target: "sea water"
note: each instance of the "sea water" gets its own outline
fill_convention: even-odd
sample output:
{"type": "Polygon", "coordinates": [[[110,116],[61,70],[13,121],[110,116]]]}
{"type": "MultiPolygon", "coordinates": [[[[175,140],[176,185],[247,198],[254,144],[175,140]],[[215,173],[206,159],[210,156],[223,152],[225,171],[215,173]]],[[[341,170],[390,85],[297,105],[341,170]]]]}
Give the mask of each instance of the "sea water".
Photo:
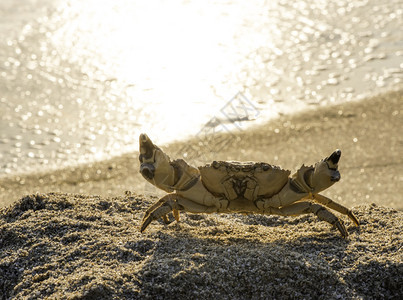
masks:
{"type": "Polygon", "coordinates": [[[127,0],[111,1],[89,0],[1,0],[0,5],[0,176],[57,168],[103,159],[137,150],[139,133],[146,131],[159,145],[198,134],[208,124],[213,131],[216,124],[239,122],[235,130],[243,129],[239,126],[265,121],[269,118],[309,108],[358,99],[401,86],[403,70],[403,6],[401,0],[351,0],[191,1],[139,1],[127,0]]]}

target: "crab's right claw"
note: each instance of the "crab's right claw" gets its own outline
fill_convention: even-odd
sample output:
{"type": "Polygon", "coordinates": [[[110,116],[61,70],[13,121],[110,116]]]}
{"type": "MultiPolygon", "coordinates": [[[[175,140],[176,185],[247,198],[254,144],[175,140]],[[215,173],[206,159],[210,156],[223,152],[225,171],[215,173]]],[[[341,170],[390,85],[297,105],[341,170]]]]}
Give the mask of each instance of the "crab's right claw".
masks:
{"type": "Polygon", "coordinates": [[[140,134],[139,139],[139,150],[140,154],[139,159],[141,163],[148,162],[153,159],[154,153],[154,152],[157,148],[152,142],[150,138],[145,134],[140,134]]]}
{"type": "Polygon", "coordinates": [[[139,153],[140,151],[139,159],[141,163],[140,168],[140,173],[146,178],[150,180],[154,178],[155,170],[154,161],[155,151],[159,148],[154,145],[149,137],[145,134],[140,134],[139,141],[139,153]]]}
{"type": "Polygon", "coordinates": [[[154,176],[155,168],[153,164],[146,163],[142,163],[140,166],[140,173],[145,177],[151,180],[152,178],[153,180],[154,176]]]}

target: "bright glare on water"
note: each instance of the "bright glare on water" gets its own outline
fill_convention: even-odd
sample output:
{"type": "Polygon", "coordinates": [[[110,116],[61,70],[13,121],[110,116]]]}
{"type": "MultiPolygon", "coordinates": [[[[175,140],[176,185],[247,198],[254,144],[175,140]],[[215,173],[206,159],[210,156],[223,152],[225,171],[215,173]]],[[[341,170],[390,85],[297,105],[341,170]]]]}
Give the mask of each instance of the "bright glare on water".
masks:
{"type": "Polygon", "coordinates": [[[223,118],[222,108],[236,93],[241,92],[259,111],[258,120],[266,120],[280,112],[287,113],[306,108],[352,100],[401,85],[403,69],[402,8],[401,0],[299,1],[276,0],[270,1],[164,1],[26,0],[15,2],[10,0],[0,2],[0,175],[49,168],[55,168],[106,158],[126,152],[137,150],[139,132],[146,132],[159,144],[197,134],[212,117],[223,118]]]}

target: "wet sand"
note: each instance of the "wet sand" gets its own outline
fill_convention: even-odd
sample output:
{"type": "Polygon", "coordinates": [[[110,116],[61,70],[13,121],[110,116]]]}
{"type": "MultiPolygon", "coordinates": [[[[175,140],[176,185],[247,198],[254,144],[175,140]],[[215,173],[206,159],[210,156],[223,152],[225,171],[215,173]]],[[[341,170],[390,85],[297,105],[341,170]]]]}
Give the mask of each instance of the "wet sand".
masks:
{"type": "Polygon", "coordinates": [[[286,217],[251,215],[195,215],[182,213],[180,222],[167,225],[155,220],[142,235],[139,231],[139,224],[146,208],[158,199],[155,191],[139,176],[137,154],[132,154],[87,166],[0,180],[2,207],[0,211],[0,298],[94,299],[99,298],[160,299],[216,298],[221,299],[311,298],[326,299],[398,299],[403,293],[402,232],[403,228],[402,179],[403,138],[401,134],[403,101],[403,92],[392,92],[366,101],[322,108],[292,116],[281,117],[257,128],[228,134],[214,134],[185,142],[170,145],[162,148],[174,158],[186,152],[188,161],[196,163],[215,159],[250,160],[263,160],[294,170],[304,163],[313,163],[339,147],[343,152],[339,167],[342,177],[341,181],[328,190],[324,194],[351,208],[361,223],[359,229],[343,216],[349,235],[345,241],[329,224],[320,221],[314,216],[286,217]]]}
{"type": "MultiPolygon", "coordinates": [[[[311,164],[330,154],[336,148],[343,150],[339,166],[341,181],[323,193],[348,207],[369,203],[403,210],[403,174],[402,169],[403,137],[401,131],[403,127],[403,91],[392,92],[362,101],[327,107],[319,107],[315,110],[278,118],[258,127],[251,129],[221,134],[200,135],[191,140],[162,147],[172,158],[181,158],[183,153],[187,153],[186,160],[195,165],[206,163],[215,160],[247,160],[264,161],[294,171],[303,164],[311,164]]],[[[139,173],[138,153],[131,153],[113,159],[75,168],[70,168],[48,173],[39,172],[28,176],[19,176],[0,179],[0,207],[10,204],[25,195],[33,193],[63,192],[112,196],[122,195],[124,191],[129,190],[144,194],[161,195],[162,193],[146,182],[139,173]]],[[[133,139],[136,144],[139,137],[133,135],[133,139]]],[[[158,145],[158,140],[152,140],[158,145]]]]}

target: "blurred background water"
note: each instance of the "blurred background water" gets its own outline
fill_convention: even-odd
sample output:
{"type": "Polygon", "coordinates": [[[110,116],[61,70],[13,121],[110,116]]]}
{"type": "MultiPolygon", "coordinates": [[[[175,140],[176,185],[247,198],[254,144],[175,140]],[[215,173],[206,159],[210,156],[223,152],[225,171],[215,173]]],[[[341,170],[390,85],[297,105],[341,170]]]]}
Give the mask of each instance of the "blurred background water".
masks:
{"type": "Polygon", "coordinates": [[[1,0],[0,5],[0,176],[62,167],[107,158],[137,149],[139,132],[146,132],[159,144],[196,135],[205,123],[218,114],[222,108],[236,93],[241,92],[259,111],[257,119],[248,123],[261,122],[277,115],[366,97],[394,88],[401,88],[403,69],[403,6],[401,0],[330,0],[212,1],[54,0],[1,0]]]}

